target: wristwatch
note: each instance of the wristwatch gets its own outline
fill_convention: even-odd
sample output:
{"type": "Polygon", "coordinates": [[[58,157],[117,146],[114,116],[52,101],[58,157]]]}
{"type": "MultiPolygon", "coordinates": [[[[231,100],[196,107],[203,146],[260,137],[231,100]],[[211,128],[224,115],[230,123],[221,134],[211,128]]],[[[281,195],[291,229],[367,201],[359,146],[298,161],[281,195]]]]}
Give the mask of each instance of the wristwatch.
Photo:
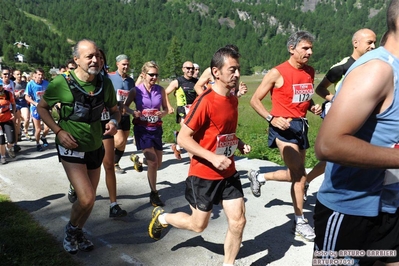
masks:
{"type": "Polygon", "coordinates": [[[108,121],[114,123],[115,126],[118,127],[118,123],[116,119],[110,119],[110,121],[108,121]]]}
{"type": "Polygon", "coordinates": [[[273,121],[274,116],[270,114],[266,117],[267,122],[270,123],[271,123],[272,119],[273,121]]]}

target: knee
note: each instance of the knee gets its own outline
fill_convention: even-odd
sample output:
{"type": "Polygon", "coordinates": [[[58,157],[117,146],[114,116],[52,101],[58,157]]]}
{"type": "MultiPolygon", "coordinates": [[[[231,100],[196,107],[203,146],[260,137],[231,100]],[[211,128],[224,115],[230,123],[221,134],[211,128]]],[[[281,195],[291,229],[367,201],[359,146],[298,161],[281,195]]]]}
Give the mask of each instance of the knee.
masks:
{"type": "Polygon", "coordinates": [[[193,225],[192,226],[191,230],[197,233],[200,233],[204,231],[207,227],[208,223],[207,221],[205,222],[201,222],[199,223],[194,221],[193,225]]]}
{"type": "Polygon", "coordinates": [[[246,224],[246,219],[244,215],[243,215],[238,218],[239,219],[230,220],[229,223],[229,228],[232,233],[236,235],[241,235],[243,232],[244,228],[246,224]]]}
{"type": "Polygon", "coordinates": [[[82,195],[78,195],[78,199],[79,205],[82,209],[87,210],[91,209],[94,205],[95,199],[95,194],[89,193],[88,194],[82,195]]]}

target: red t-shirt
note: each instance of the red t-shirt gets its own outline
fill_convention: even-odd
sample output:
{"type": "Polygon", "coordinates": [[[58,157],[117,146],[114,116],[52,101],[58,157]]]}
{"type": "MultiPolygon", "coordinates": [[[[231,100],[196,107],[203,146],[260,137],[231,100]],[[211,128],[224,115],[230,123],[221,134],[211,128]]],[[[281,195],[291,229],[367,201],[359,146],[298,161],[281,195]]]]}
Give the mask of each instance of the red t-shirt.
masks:
{"type": "Polygon", "coordinates": [[[315,91],[313,86],[314,78],[314,69],[311,67],[306,65],[301,69],[295,68],[287,61],[275,67],[279,71],[283,78],[284,82],[282,87],[278,88],[273,88],[271,91],[272,106],[271,113],[274,116],[278,117],[293,118],[306,117],[306,113],[310,106],[310,100],[315,91]]]}
{"type": "MultiPolygon", "coordinates": [[[[238,121],[238,100],[233,94],[228,97],[220,95],[211,89],[208,89],[197,98],[192,105],[184,121],[187,126],[194,131],[193,139],[206,149],[213,152],[217,152],[218,142],[220,147],[221,140],[218,141],[218,136],[225,141],[221,145],[228,143],[225,136],[227,133],[227,139],[233,138],[232,135],[235,135],[238,121]]],[[[189,176],[193,175],[208,180],[219,180],[233,176],[236,171],[234,161],[234,153],[229,156],[233,163],[226,169],[222,171],[215,168],[212,163],[202,158],[195,156],[194,155],[190,163],[189,176]]]]}
{"type": "Polygon", "coordinates": [[[15,104],[15,102],[13,94],[3,89],[4,90],[0,92],[0,122],[6,122],[11,120],[12,118],[12,114],[10,109],[10,105],[13,104],[15,104]],[[6,95],[7,93],[8,95],[8,96],[6,95]]]}

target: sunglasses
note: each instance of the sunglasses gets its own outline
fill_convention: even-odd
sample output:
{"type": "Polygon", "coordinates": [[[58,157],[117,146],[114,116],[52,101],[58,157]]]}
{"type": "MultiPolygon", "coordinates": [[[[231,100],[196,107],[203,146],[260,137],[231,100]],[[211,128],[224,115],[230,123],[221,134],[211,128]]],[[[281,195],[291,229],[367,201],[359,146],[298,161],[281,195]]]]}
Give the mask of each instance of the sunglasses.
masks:
{"type": "Polygon", "coordinates": [[[146,73],[151,77],[158,77],[159,75],[160,74],[154,73],[146,73]]]}
{"type": "Polygon", "coordinates": [[[2,75],[7,76],[11,73],[2,73],[2,75]]]}
{"type": "Polygon", "coordinates": [[[194,67],[183,67],[186,68],[188,70],[194,70],[194,67]]]}

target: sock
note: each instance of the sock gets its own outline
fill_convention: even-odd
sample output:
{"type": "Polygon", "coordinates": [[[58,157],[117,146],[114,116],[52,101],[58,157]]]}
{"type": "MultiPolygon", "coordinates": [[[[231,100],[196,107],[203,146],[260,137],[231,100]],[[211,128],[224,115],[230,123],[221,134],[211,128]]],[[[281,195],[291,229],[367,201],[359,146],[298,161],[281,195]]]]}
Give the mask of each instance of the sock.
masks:
{"type": "Polygon", "coordinates": [[[306,223],[304,216],[302,215],[299,216],[295,215],[295,220],[296,224],[301,223],[306,223]]]}
{"type": "Polygon", "coordinates": [[[176,143],[176,148],[179,152],[181,149],[181,147],[177,144],[176,143]]]}
{"type": "Polygon", "coordinates": [[[162,213],[164,214],[160,214],[158,217],[158,220],[160,223],[165,225],[168,224],[166,221],[165,217],[166,213],[162,213]]]}
{"type": "Polygon", "coordinates": [[[118,164],[120,160],[124,153],[124,149],[123,151],[116,149],[115,150],[115,156],[114,163],[117,164],[118,164]]]}
{"type": "Polygon", "coordinates": [[[263,174],[259,173],[257,177],[257,179],[260,183],[264,184],[266,181],[263,174]]]}
{"type": "Polygon", "coordinates": [[[231,264],[223,263],[223,266],[234,266],[234,264],[231,264]]]}
{"type": "Polygon", "coordinates": [[[72,225],[71,221],[69,221],[69,227],[74,230],[75,230],[79,227],[77,226],[72,225]]]}
{"type": "Polygon", "coordinates": [[[117,202],[113,202],[110,204],[110,208],[115,207],[113,206],[118,205],[117,202]]]}

